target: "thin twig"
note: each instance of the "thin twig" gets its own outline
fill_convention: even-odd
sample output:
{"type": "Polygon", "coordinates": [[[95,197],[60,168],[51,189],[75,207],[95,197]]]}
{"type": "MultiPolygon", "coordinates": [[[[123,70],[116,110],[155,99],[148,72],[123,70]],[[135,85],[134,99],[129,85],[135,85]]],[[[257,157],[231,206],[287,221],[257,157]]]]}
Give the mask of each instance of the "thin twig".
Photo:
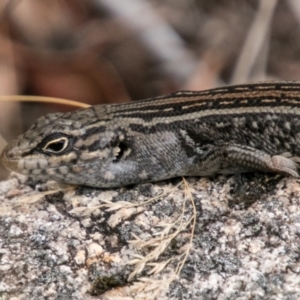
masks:
{"type": "Polygon", "coordinates": [[[234,71],[232,76],[231,83],[234,84],[245,82],[249,80],[252,68],[259,54],[263,44],[265,42],[270,26],[271,20],[273,16],[274,11],[277,4],[277,0],[265,0],[263,1],[259,1],[259,8],[256,15],[243,46],[234,71]]]}

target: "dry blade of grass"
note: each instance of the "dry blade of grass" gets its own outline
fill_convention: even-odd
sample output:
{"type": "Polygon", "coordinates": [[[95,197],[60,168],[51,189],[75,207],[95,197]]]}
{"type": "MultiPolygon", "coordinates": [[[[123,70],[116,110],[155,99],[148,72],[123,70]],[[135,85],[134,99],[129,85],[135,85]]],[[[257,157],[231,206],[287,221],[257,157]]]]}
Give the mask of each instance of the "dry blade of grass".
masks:
{"type": "Polygon", "coordinates": [[[167,195],[172,192],[176,190],[182,183],[183,182],[178,183],[175,187],[147,200],[143,202],[135,202],[133,203],[125,201],[121,201],[115,202],[101,199],[101,204],[95,206],[87,207],[77,207],[69,211],[69,213],[78,215],[83,216],[87,216],[91,214],[97,209],[106,208],[106,211],[111,211],[120,209],[125,208],[130,208],[149,204],[150,203],[156,201],[160,198],[167,195]]]}
{"type": "Polygon", "coordinates": [[[69,106],[73,106],[81,108],[86,108],[90,106],[89,104],[84,103],[77,101],[70,100],[61,98],[48,97],[42,96],[35,96],[15,95],[9,95],[5,96],[1,95],[0,98],[0,102],[8,101],[19,102],[34,102],[45,103],[60,104],[69,106]]]}
{"type": "Polygon", "coordinates": [[[249,31],[241,51],[235,68],[231,80],[231,84],[236,84],[245,82],[249,80],[251,71],[254,64],[262,48],[263,43],[264,43],[269,30],[274,11],[278,1],[276,0],[266,0],[264,1],[259,1],[259,7],[251,27],[249,31]]]}
{"type": "Polygon", "coordinates": [[[32,204],[37,202],[41,200],[46,196],[54,194],[58,192],[68,192],[73,190],[77,188],[74,186],[66,186],[68,187],[55,188],[54,190],[42,191],[36,191],[30,192],[24,195],[18,196],[20,197],[15,197],[11,202],[11,204],[15,206],[19,206],[23,204],[32,204]]]}
{"type": "Polygon", "coordinates": [[[172,275],[169,276],[167,280],[156,279],[144,277],[138,278],[137,281],[132,284],[131,289],[131,293],[140,295],[144,292],[143,299],[156,299],[159,295],[159,294],[168,289],[172,281],[177,279],[182,269],[191,250],[196,222],[196,206],[190,189],[185,179],[183,178],[185,197],[182,212],[180,216],[173,224],[175,224],[180,218],[180,225],[174,233],[168,236],[166,240],[164,240],[164,236],[160,236],[163,246],[156,244],[157,238],[147,240],[149,241],[144,241],[134,234],[135,239],[134,242],[138,242],[134,245],[140,250],[144,247],[151,245],[151,240],[154,242],[155,248],[147,256],[135,255],[133,260],[128,263],[137,266],[129,276],[127,280],[131,280],[147,266],[151,266],[153,268],[146,274],[153,275],[157,275],[166,268],[169,263],[175,260],[179,260],[172,275]],[[169,244],[170,240],[186,229],[189,224],[192,224],[192,227],[189,241],[184,253],[177,256],[172,257],[165,261],[159,262],[154,262],[166,248],[169,244]],[[186,210],[186,202],[188,198],[191,202],[192,206],[192,215],[185,223],[183,220],[186,210]]]}
{"type": "Polygon", "coordinates": [[[197,213],[194,199],[192,195],[191,191],[185,178],[183,178],[184,183],[185,187],[185,190],[188,196],[190,197],[192,206],[193,208],[193,215],[191,219],[192,223],[191,235],[190,236],[190,241],[183,260],[181,261],[180,262],[177,267],[175,273],[176,273],[178,277],[183,267],[190,252],[192,245],[194,234],[195,229],[196,225],[196,217],[197,213]]]}
{"type": "MultiPolygon", "coordinates": [[[[1,95],[0,98],[0,102],[36,102],[43,103],[60,104],[70,106],[74,106],[80,108],[86,108],[90,106],[89,104],[84,103],[76,101],[60,98],[49,97],[41,96],[35,96],[15,95],[1,95]]],[[[0,135],[0,154],[2,151],[7,143],[4,138],[0,135]]]]}
{"type": "Polygon", "coordinates": [[[40,201],[46,196],[54,194],[61,191],[65,191],[71,188],[63,188],[61,189],[57,189],[48,191],[40,192],[36,191],[27,193],[27,194],[19,196],[16,196],[1,204],[0,209],[0,216],[8,214],[16,208],[22,205],[31,205],[40,201]]]}
{"type": "Polygon", "coordinates": [[[41,200],[45,196],[53,194],[58,192],[62,190],[51,190],[53,191],[49,191],[34,193],[29,193],[20,197],[18,197],[11,202],[13,204],[16,206],[19,206],[23,204],[32,204],[37,202],[41,200]]]}

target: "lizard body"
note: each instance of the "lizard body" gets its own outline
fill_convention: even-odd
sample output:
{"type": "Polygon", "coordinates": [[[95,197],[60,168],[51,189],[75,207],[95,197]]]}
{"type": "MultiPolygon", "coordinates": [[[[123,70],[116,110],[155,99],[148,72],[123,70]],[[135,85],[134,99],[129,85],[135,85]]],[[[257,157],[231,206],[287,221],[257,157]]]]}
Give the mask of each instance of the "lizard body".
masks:
{"type": "Polygon", "coordinates": [[[24,134],[6,146],[1,156],[1,162],[10,169],[39,180],[51,179],[67,183],[107,188],[152,181],[157,181],[179,176],[210,176],[218,173],[225,174],[254,171],[276,172],[297,177],[300,158],[300,83],[292,82],[274,82],[231,86],[196,92],[183,91],[160,97],[122,104],[99,105],[66,113],[54,113],[42,117],[24,134]]]}

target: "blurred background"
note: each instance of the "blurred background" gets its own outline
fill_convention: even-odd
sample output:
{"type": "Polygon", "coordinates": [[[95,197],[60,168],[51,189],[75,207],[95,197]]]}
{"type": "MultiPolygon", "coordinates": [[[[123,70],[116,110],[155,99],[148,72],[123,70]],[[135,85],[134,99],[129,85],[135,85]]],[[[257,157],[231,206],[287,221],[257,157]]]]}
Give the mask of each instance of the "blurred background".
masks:
{"type": "MultiPolygon", "coordinates": [[[[33,0],[0,0],[0,95],[37,95],[66,98],[92,104],[128,102],[169,93],[179,90],[202,90],[224,85],[267,80],[300,80],[300,0],[277,1],[273,0],[128,0],[53,0],[49,1],[33,0]]],[[[38,117],[48,112],[70,110],[75,108],[50,104],[22,103],[5,101],[0,103],[0,151],[8,141],[25,131],[38,117]]],[[[7,174],[2,167],[0,171],[0,179],[6,178],[7,174]]]]}

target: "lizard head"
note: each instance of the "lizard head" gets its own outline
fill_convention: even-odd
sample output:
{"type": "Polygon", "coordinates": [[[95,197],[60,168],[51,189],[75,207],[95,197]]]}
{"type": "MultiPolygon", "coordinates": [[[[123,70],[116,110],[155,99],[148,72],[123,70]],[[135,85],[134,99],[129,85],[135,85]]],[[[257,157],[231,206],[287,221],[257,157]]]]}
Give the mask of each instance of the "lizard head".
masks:
{"type": "MultiPolygon", "coordinates": [[[[49,179],[65,183],[85,185],[100,187],[113,187],[125,184],[130,184],[130,182],[119,182],[116,174],[130,171],[130,163],[123,167],[118,164],[119,160],[130,153],[130,151],[124,134],[113,118],[109,118],[107,114],[103,114],[103,119],[99,119],[99,114],[96,118],[95,113],[92,109],[86,109],[64,114],[60,113],[49,114],[40,118],[29,129],[29,130],[6,146],[1,155],[1,162],[9,169],[28,176],[36,180],[45,181],[49,179]]],[[[124,176],[118,178],[124,178],[124,176]]]]}

